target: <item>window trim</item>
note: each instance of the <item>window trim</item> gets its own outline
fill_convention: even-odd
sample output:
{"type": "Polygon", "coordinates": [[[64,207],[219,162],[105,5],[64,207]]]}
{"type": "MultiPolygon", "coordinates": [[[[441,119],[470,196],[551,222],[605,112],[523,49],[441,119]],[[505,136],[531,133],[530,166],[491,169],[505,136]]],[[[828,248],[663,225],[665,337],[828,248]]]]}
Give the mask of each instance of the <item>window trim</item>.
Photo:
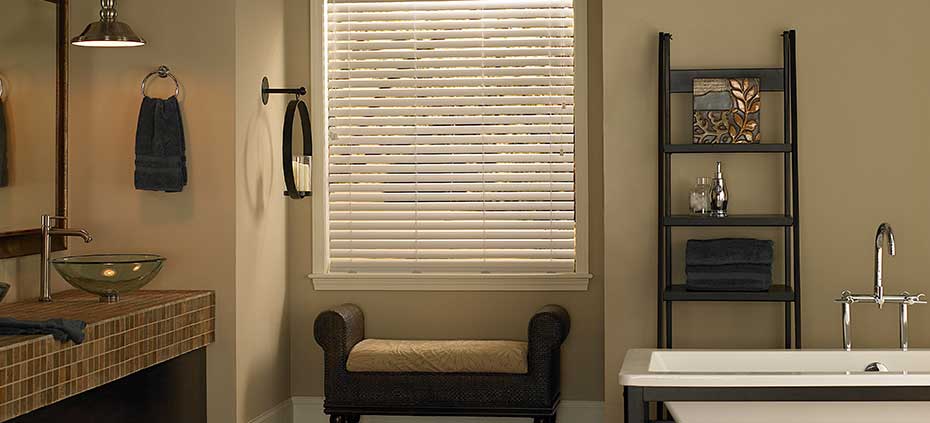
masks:
{"type": "MultiPolygon", "coordinates": [[[[312,197],[312,272],[307,278],[313,281],[315,290],[385,290],[408,291],[586,291],[590,280],[589,267],[590,239],[589,235],[588,108],[588,69],[587,0],[574,0],[575,36],[575,189],[576,256],[575,273],[494,273],[472,274],[430,273],[426,274],[360,273],[329,273],[329,239],[328,168],[329,162],[327,124],[327,60],[310,60],[310,80],[311,120],[313,127],[314,150],[326,154],[315,154],[312,159],[312,183],[315,193],[312,197]]],[[[310,23],[310,58],[326,57],[326,0],[312,0],[310,23]]]]}

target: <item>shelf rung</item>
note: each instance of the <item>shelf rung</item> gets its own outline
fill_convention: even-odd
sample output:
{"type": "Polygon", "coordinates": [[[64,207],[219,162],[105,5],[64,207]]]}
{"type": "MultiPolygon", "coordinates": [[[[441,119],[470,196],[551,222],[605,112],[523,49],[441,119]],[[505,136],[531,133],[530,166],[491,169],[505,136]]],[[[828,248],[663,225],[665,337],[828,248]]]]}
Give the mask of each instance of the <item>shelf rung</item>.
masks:
{"type": "Polygon", "coordinates": [[[755,292],[725,292],[703,291],[687,291],[685,284],[676,284],[665,290],[664,295],[665,301],[709,301],[732,302],[794,302],[794,293],[790,286],[782,285],[773,285],[769,291],[755,292]]]}
{"type": "Polygon", "coordinates": [[[670,70],[670,93],[693,93],[693,79],[698,78],[759,78],[761,91],[766,92],[777,92],[785,90],[784,83],[784,68],[749,68],[745,69],[674,69],[670,70]]]}
{"type": "Polygon", "coordinates": [[[696,154],[719,153],[790,153],[793,149],[791,144],[779,143],[766,143],[762,144],[665,144],[663,147],[664,152],[670,154],[687,153],[696,154]]]}
{"type": "Polygon", "coordinates": [[[788,227],[793,225],[794,220],[791,216],[783,215],[762,215],[752,214],[750,215],[732,215],[721,218],[708,216],[688,215],[672,215],[664,217],[663,222],[665,226],[694,227],[719,227],[723,226],[746,227],[788,227]]]}

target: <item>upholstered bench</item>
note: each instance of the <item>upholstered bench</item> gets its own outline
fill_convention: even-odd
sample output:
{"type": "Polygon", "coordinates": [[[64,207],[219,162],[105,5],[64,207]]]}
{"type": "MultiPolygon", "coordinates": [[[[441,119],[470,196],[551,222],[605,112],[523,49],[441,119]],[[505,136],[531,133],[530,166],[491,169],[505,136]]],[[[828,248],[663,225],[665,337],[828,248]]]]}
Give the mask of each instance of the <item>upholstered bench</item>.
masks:
{"type": "Polygon", "coordinates": [[[363,312],[357,305],[345,304],[323,312],[317,318],[314,325],[315,339],[324,350],[325,388],[324,412],[330,416],[330,423],[357,423],[362,415],[482,416],[534,418],[535,423],[555,423],[560,394],[560,347],[570,330],[570,319],[566,309],[556,305],[546,305],[529,320],[528,341],[461,340],[441,341],[420,341],[365,339],[363,312]]]}

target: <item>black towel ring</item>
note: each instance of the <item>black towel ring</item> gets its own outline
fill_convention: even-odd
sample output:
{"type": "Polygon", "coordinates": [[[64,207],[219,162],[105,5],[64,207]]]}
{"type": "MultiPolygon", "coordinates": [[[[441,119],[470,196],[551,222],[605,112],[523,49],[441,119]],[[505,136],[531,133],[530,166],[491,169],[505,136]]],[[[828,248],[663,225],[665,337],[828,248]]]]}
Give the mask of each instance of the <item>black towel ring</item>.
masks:
{"type": "Polygon", "coordinates": [[[293,199],[302,199],[310,194],[299,191],[296,186],[292,163],[293,157],[292,138],[293,140],[293,127],[295,116],[295,112],[299,111],[303,137],[303,155],[312,156],[312,138],[309,111],[305,103],[300,99],[289,101],[285,114],[282,143],[282,154],[284,178],[288,196],[293,199]]]}
{"type": "Polygon", "coordinates": [[[146,96],[146,85],[149,79],[155,76],[162,78],[168,78],[172,79],[176,87],[175,94],[173,95],[178,96],[180,93],[180,85],[178,79],[171,73],[170,69],[166,66],[162,65],[157,70],[150,73],[143,79],[141,91],[143,96],[146,96]]]}

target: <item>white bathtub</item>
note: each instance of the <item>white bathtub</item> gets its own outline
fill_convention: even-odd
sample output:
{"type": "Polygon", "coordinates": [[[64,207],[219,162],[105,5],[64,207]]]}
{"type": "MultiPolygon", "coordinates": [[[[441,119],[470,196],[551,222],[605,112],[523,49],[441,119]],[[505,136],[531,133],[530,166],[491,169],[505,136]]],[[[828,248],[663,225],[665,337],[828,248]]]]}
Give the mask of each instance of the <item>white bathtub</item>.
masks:
{"type": "MultiPolygon", "coordinates": [[[[848,352],[837,350],[759,350],[753,351],[629,350],[620,373],[620,385],[627,387],[708,387],[712,388],[821,387],[874,387],[893,386],[930,388],[930,350],[911,350],[906,352],[891,350],[864,350],[848,352]],[[865,372],[866,365],[878,361],[887,367],[887,372],[865,372]]],[[[667,407],[677,423],[771,423],[802,422],[819,423],[930,422],[930,402],[666,402],[667,407]]]]}

